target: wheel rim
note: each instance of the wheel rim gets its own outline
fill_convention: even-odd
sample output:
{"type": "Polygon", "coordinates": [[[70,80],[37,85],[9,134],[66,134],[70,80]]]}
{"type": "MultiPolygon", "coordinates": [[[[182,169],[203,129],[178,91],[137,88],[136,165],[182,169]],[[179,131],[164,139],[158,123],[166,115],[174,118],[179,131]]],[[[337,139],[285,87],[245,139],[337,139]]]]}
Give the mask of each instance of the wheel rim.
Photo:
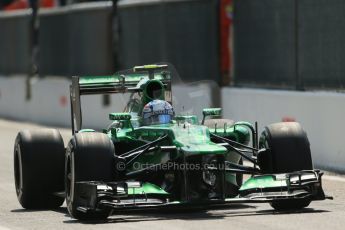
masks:
{"type": "Polygon", "coordinates": [[[18,145],[15,149],[14,162],[14,170],[16,194],[17,194],[18,198],[20,198],[22,194],[23,181],[22,176],[22,169],[21,154],[20,148],[18,145]]]}
{"type": "Polygon", "coordinates": [[[70,164],[70,160],[69,156],[67,160],[66,175],[66,193],[67,197],[70,197],[71,191],[70,192],[71,184],[71,169],[70,164]]]}
{"type": "Polygon", "coordinates": [[[65,180],[66,186],[65,184],[66,200],[67,206],[70,211],[72,207],[72,206],[74,190],[74,184],[72,159],[71,160],[71,155],[68,155],[66,161],[66,169],[65,180]]]}

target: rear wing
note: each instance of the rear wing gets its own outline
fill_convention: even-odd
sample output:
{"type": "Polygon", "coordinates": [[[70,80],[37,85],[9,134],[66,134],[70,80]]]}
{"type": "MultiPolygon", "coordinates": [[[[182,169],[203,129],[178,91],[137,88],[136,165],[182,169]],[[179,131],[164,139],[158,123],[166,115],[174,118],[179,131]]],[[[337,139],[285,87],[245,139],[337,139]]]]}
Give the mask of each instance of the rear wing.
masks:
{"type": "Polygon", "coordinates": [[[171,89],[171,80],[170,73],[167,71],[168,65],[148,65],[144,66],[139,66],[135,67],[130,71],[124,71],[114,75],[108,76],[72,76],[72,83],[70,86],[71,117],[72,127],[72,132],[73,134],[79,131],[82,126],[82,117],[80,96],[85,95],[110,94],[119,93],[138,92],[142,91],[141,83],[153,79],[158,80],[163,83],[166,89],[171,89]],[[162,70],[159,73],[158,70],[162,70]]]}

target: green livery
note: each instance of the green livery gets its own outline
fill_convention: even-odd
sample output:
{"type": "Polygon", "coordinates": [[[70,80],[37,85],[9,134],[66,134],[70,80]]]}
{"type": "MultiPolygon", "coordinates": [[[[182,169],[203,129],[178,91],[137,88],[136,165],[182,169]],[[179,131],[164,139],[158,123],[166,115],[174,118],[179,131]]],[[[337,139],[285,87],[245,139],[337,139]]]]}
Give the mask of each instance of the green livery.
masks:
{"type": "Polygon", "coordinates": [[[43,207],[42,200],[51,207],[58,207],[66,200],[68,211],[75,219],[103,219],[108,217],[112,210],[154,208],[187,208],[193,206],[210,206],[231,203],[254,202],[269,202],[274,209],[300,209],[306,207],[314,200],[322,200],[326,198],[321,186],[322,173],[313,168],[309,144],[306,134],[298,123],[276,123],[267,126],[259,137],[256,124],[243,121],[236,122],[221,117],[222,108],[206,108],[202,111],[203,117],[199,118],[195,115],[177,114],[173,112],[172,79],[179,77],[173,65],[163,64],[137,66],[129,70],[121,71],[111,76],[91,76],[73,77],[70,89],[71,103],[72,138],[65,148],[62,138],[56,131],[43,135],[39,132],[19,133],[15,145],[15,176],[18,199],[24,208],[43,207]],[[109,127],[97,131],[82,127],[81,95],[131,93],[130,99],[122,112],[115,111],[109,114],[109,127]],[[26,181],[39,175],[51,176],[50,180],[44,180],[44,190],[40,192],[40,199],[36,199],[30,188],[24,188],[27,183],[40,186],[37,181],[26,181]],[[26,161],[30,156],[42,158],[47,167],[37,169],[31,161],[26,161]],[[29,177],[21,177],[24,164],[29,177]],[[41,148],[50,153],[50,160],[44,160],[46,155],[41,148]],[[55,194],[64,190],[64,195],[58,199],[55,194]],[[243,174],[252,175],[244,182],[243,174]]]}

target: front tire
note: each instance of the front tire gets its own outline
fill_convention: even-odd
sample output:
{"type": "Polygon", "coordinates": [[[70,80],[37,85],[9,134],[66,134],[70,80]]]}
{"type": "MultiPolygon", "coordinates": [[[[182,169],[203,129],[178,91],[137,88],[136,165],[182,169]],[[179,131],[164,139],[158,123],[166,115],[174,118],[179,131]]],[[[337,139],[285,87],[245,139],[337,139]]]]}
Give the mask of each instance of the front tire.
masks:
{"type": "Polygon", "coordinates": [[[260,153],[258,157],[259,165],[261,169],[264,173],[286,173],[304,170],[312,170],[313,168],[312,160],[309,141],[305,132],[299,123],[295,122],[280,122],[282,123],[277,123],[266,126],[260,138],[259,145],[260,149],[264,147],[267,151],[260,153]]]}
{"type": "Polygon", "coordinates": [[[83,181],[96,181],[109,182],[114,180],[114,173],[113,169],[114,157],[114,146],[113,144],[107,135],[100,133],[78,133],[72,138],[66,150],[65,165],[65,187],[67,208],[71,216],[80,220],[99,220],[106,219],[112,212],[108,209],[96,210],[85,213],[77,210],[78,205],[76,197],[78,197],[77,191],[75,187],[76,182],[83,181]]]}
{"type": "MultiPolygon", "coordinates": [[[[260,138],[259,147],[268,150],[258,154],[258,158],[259,166],[264,173],[274,174],[283,173],[288,173],[296,171],[308,170],[312,170],[313,168],[310,146],[306,133],[302,128],[300,124],[296,122],[283,122],[272,124],[266,127],[260,138]]],[[[308,197],[304,199],[293,199],[277,201],[272,202],[271,205],[275,210],[292,210],[301,209],[308,206],[311,201],[308,197]]]]}
{"type": "Polygon", "coordinates": [[[58,130],[48,129],[43,130],[24,130],[18,133],[15,141],[14,152],[14,167],[15,185],[17,197],[22,207],[26,209],[35,209],[56,208],[61,206],[65,199],[53,193],[62,192],[64,189],[64,146],[63,140],[58,130]]]}

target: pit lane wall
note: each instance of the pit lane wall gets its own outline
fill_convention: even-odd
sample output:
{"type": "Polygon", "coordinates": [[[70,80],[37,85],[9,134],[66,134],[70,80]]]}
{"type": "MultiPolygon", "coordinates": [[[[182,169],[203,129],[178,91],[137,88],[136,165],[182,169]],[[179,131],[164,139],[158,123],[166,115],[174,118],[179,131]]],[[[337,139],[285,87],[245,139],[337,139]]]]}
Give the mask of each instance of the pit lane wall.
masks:
{"type": "MultiPolygon", "coordinates": [[[[70,80],[59,76],[51,76],[44,78],[32,78],[28,85],[26,76],[20,75],[16,75],[9,77],[0,76],[0,117],[17,120],[28,121],[53,126],[71,127],[71,119],[69,90],[70,80]],[[28,87],[31,94],[29,98],[27,97],[28,87]]],[[[185,84],[181,85],[173,85],[174,90],[173,101],[176,113],[192,114],[196,114],[201,117],[203,107],[211,107],[217,104],[220,100],[214,92],[220,92],[216,83],[207,81],[202,82],[185,84]]],[[[109,96],[109,100],[104,100],[103,95],[90,95],[82,96],[81,100],[83,119],[83,127],[101,130],[109,125],[108,114],[114,112],[122,112],[128,101],[130,94],[114,94],[109,96]]]]}
{"type": "Polygon", "coordinates": [[[344,139],[345,121],[345,94],[333,92],[324,92],[320,91],[314,92],[304,92],[277,90],[249,89],[247,88],[223,88],[221,91],[222,104],[224,117],[229,117],[235,120],[243,120],[253,122],[258,121],[259,131],[261,132],[265,125],[272,123],[283,121],[295,121],[300,122],[307,133],[310,142],[313,158],[314,167],[338,172],[345,173],[345,144],[344,139]]]}
{"type": "MultiPolygon", "coordinates": [[[[253,122],[258,121],[260,133],[264,126],[271,123],[283,121],[295,121],[300,122],[307,133],[310,141],[313,156],[314,166],[318,168],[345,173],[345,152],[344,135],[345,125],[344,121],[345,115],[345,94],[332,92],[304,92],[239,88],[218,88],[214,83],[206,82],[181,85],[175,85],[173,102],[177,113],[196,114],[201,118],[202,107],[223,106],[223,117],[237,121],[241,120],[253,122]]],[[[0,77],[0,117],[10,119],[27,121],[54,126],[70,127],[70,113],[69,90],[70,80],[59,77],[39,78],[31,80],[31,98],[26,100],[27,92],[26,77],[19,75],[10,77],[0,77]]],[[[129,95],[111,95],[109,102],[106,106],[102,95],[82,96],[83,124],[85,128],[94,128],[100,130],[108,125],[107,117],[110,112],[121,112],[126,104],[129,95]]]]}

